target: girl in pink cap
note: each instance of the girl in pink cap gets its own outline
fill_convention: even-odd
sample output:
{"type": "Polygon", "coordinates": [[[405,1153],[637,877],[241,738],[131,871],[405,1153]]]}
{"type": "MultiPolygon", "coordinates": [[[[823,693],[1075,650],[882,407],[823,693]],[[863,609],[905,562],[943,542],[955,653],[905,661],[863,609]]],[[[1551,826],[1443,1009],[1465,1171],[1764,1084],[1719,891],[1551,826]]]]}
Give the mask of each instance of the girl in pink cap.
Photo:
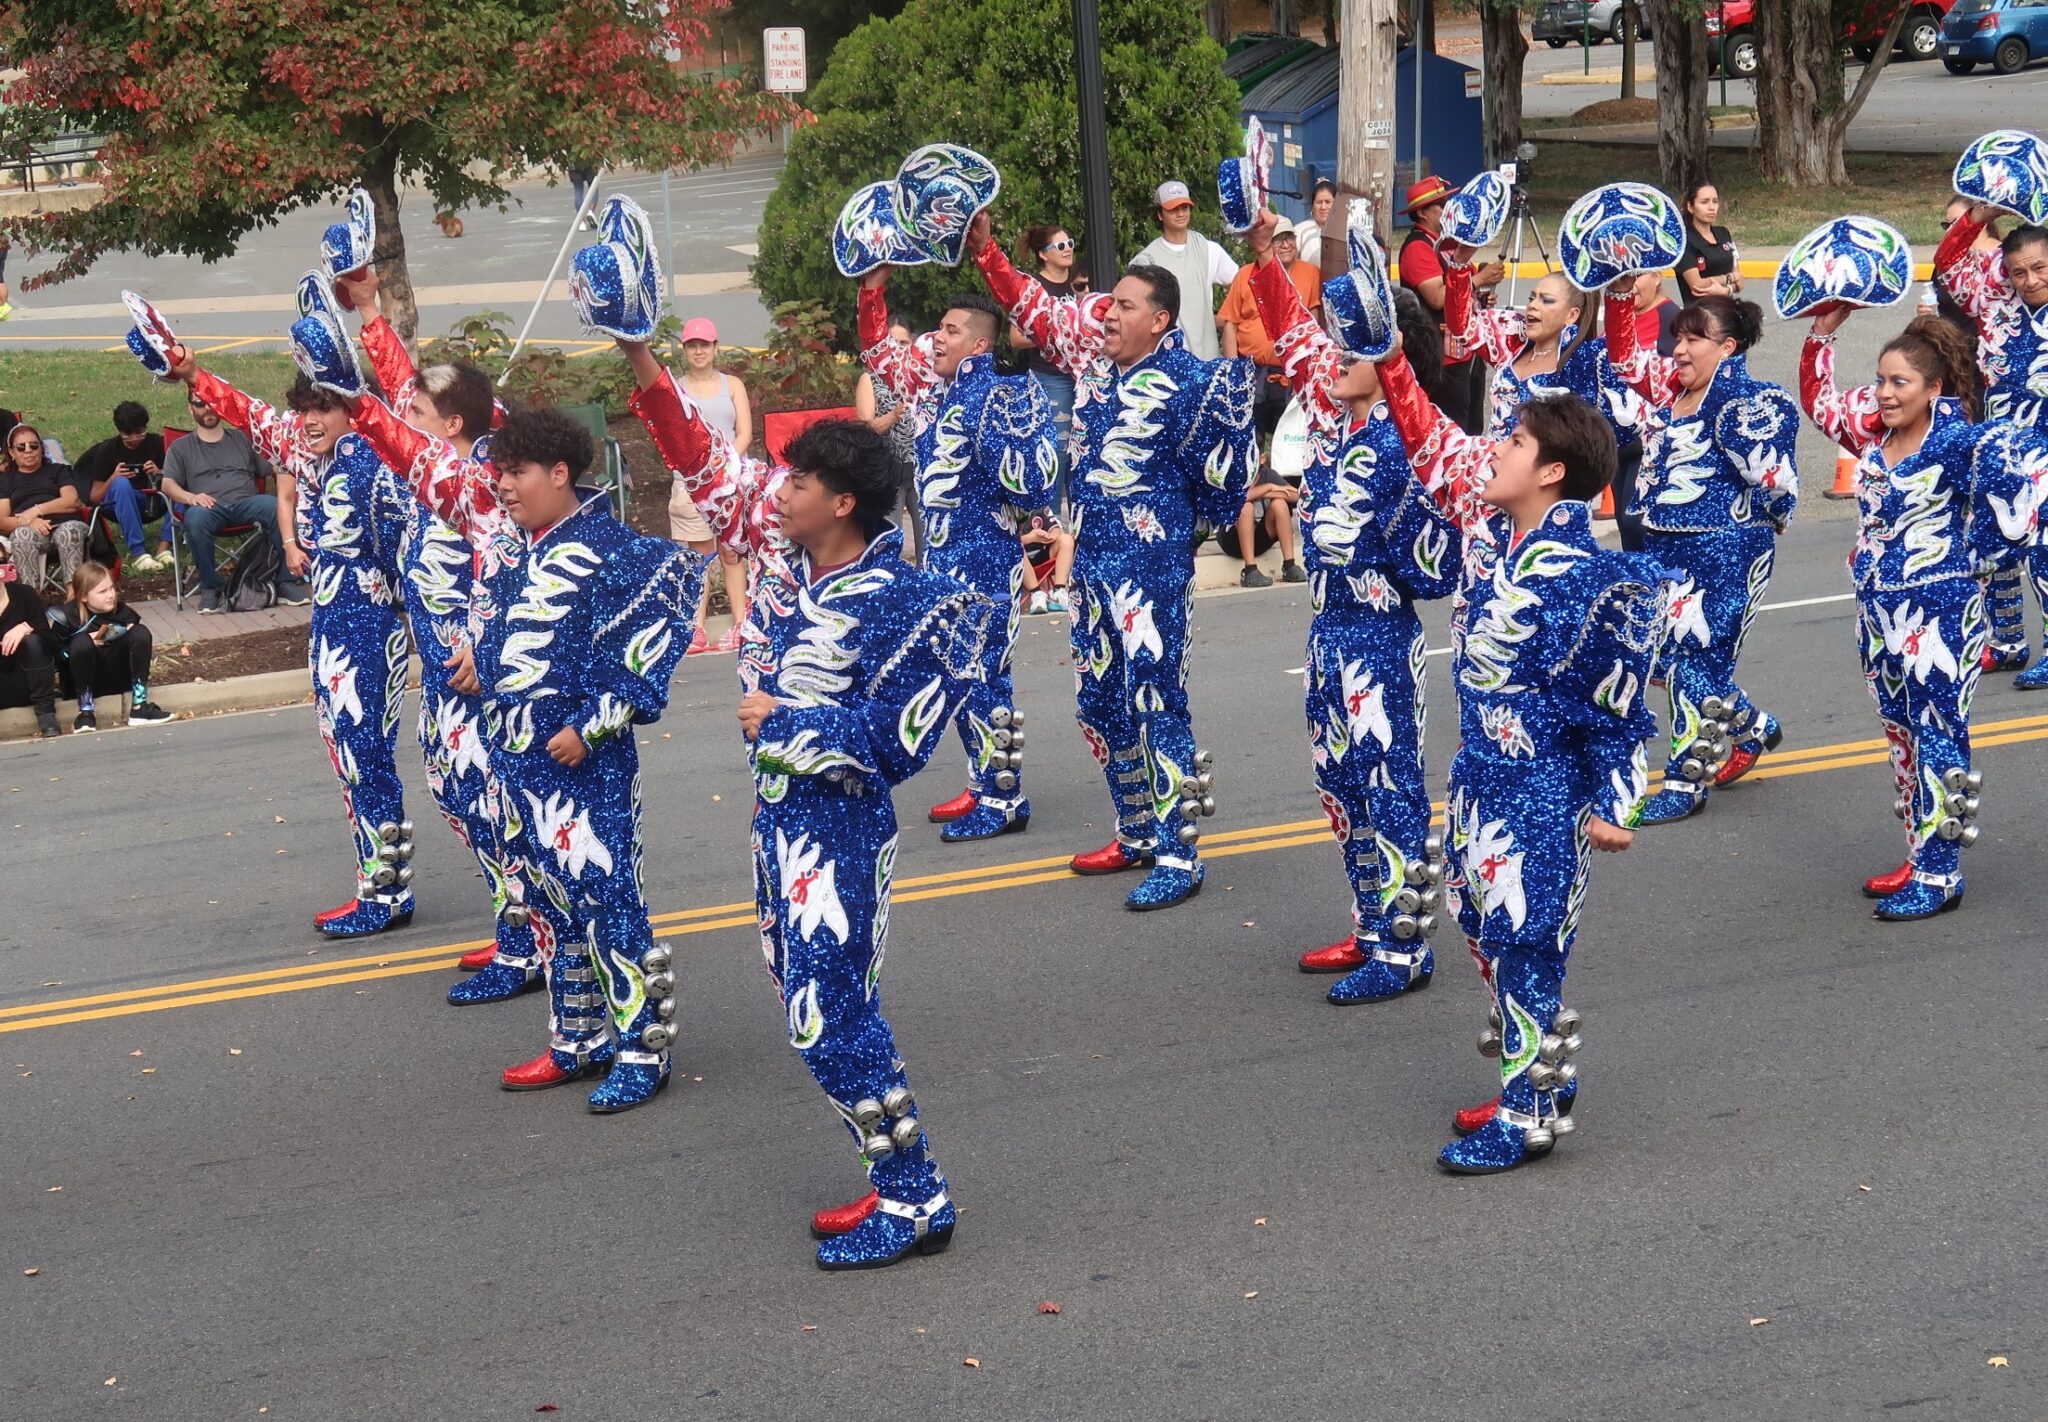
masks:
{"type": "MultiPolygon", "coordinates": [[[[744,383],[717,369],[718,331],[710,318],[696,317],[686,323],[681,334],[686,361],[681,384],[705,421],[723,432],[734,449],[744,453],[752,444],[753,424],[749,399],[744,383]]],[[[732,626],[716,644],[706,644],[702,630],[704,609],[699,608],[699,630],[691,651],[737,651],[739,627],[747,612],[747,570],[736,551],[719,547],[720,564],[733,616],[732,626]]],[[[707,555],[715,548],[712,532],[679,482],[673,489],[669,507],[671,538],[707,555]]]]}

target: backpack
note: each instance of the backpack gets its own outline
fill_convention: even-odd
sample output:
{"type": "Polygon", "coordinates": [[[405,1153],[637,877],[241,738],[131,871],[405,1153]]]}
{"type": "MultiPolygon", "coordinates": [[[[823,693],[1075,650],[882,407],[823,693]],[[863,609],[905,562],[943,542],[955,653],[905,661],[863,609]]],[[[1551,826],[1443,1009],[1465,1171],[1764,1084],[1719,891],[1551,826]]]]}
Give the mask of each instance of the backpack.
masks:
{"type": "Polygon", "coordinates": [[[249,540],[240,553],[224,590],[224,605],[231,611],[253,611],[269,608],[277,602],[277,584],[283,571],[282,560],[276,543],[271,538],[260,535],[249,540]]]}

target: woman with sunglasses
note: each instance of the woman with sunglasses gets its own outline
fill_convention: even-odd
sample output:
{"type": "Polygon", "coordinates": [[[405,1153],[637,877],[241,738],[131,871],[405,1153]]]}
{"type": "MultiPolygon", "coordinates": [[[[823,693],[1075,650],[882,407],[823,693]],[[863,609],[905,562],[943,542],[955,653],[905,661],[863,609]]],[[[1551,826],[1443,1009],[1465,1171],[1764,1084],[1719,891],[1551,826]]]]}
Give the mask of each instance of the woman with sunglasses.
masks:
{"type": "MultiPolygon", "coordinates": [[[[1038,381],[1053,409],[1061,461],[1049,504],[1055,513],[1064,516],[1069,462],[1068,452],[1075,387],[1073,378],[1053,364],[1014,324],[1010,334],[1011,346],[1025,354],[1026,371],[1038,381]]],[[[1056,225],[1040,224],[1027,227],[1020,246],[1020,266],[1037,265],[1036,280],[1050,296],[1065,297],[1077,294],[1075,284],[1076,245],[1069,231],[1056,225]]],[[[1058,589],[1060,600],[1064,605],[1064,589],[1058,589]]]]}
{"type": "Polygon", "coordinates": [[[16,423],[8,433],[6,468],[0,471],[0,534],[6,537],[10,557],[21,580],[37,590],[45,585],[49,551],[54,544],[59,562],[59,583],[67,585],[85,556],[89,529],[82,517],[83,502],[77,478],[69,465],[47,462],[43,438],[35,427],[16,423]]]}

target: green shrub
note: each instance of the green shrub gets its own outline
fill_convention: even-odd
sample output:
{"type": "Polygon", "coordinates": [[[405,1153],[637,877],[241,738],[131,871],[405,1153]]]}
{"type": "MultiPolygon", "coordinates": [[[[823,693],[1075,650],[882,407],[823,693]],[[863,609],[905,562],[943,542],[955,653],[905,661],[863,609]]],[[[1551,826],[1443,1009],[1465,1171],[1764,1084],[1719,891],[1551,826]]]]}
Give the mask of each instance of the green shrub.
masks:
{"type": "MultiPolygon", "coordinates": [[[[829,239],[843,202],[862,184],[891,176],[907,153],[926,142],[949,141],[971,146],[994,160],[1004,185],[994,210],[998,236],[1015,259],[1015,241],[1028,223],[1063,223],[1085,248],[1069,0],[912,0],[895,19],[870,21],[841,41],[808,101],[819,119],[796,132],[780,184],[766,206],[752,275],[771,305],[822,297],[838,327],[840,349],[853,348],[857,290],[833,265],[829,239]]],[[[1222,157],[1242,151],[1237,92],[1222,74],[1223,53],[1202,28],[1200,8],[1180,0],[1103,0],[1103,67],[1117,256],[1125,262],[1155,234],[1153,191],[1163,179],[1181,178],[1196,199],[1198,230],[1218,231],[1215,173],[1222,157]]],[[[921,328],[936,323],[951,292],[981,287],[977,274],[927,266],[900,271],[889,286],[892,308],[921,328]]]]}

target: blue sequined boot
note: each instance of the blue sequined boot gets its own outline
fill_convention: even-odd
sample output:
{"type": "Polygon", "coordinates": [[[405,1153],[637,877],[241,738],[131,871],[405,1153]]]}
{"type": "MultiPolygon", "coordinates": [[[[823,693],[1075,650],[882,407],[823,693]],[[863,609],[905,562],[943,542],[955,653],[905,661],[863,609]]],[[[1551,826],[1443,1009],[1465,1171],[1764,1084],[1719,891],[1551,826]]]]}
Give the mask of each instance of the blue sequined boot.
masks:
{"type": "Polygon", "coordinates": [[[988,839],[1009,833],[1025,831],[1031,813],[1028,799],[1005,800],[987,796],[980,796],[974,809],[963,816],[945,823],[939,835],[946,843],[988,839]]]}
{"type": "Polygon", "coordinates": [[[607,993],[614,996],[625,995],[623,986],[609,981],[613,976],[636,977],[644,995],[641,1006],[622,1031],[616,1061],[605,1082],[589,1098],[589,1110],[599,1114],[615,1114],[647,1103],[667,1085],[671,1076],[671,1047],[677,1036],[674,1020],[677,1012],[671,950],[658,943],[646,949],[637,964],[628,969],[616,963],[608,970],[602,957],[598,961],[599,972],[608,979],[607,993]]]}
{"type": "Polygon", "coordinates": [[[507,960],[502,955],[483,969],[451,987],[446,995],[450,1004],[459,1006],[504,1001],[545,986],[536,960],[507,960]]]}
{"type": "Polygon", "coordinates": [[[366,936],[409,925],[415,908],[414,899],[408,888],[395,894],[379,893],[359,898],[339,912],[329,916],[322,916],[317,925],[323,935],[336,938],[348,938],[366,936]]]}
{"type": "Polygon", "coordinates": [[[852,1231],[822,1241],[817,1248],[817,1262],[822,1269],[833,1271],[887,1267],[913,1254],[937,1254],[949,1246],[958,1215],[942,1184],[937,1193],[919,1202],[903,1202],[882,1195],[873,1213],[852,1231]]]}
{"type": "Polygon", "coordinates": [[[1478,1044],[1483,1055],[1500,1056],[1503,1087],[1498,1107],[1483,1125],[1443,1148],[1438,1161],[1444,1170],[1458,1174],[1501,1173],[1547,1154],[1558,1139],[1576,1128],[1565,1097],[1576,1098],[1577,1068],[1572,1059],[1581,1047],[1579,1013],[1558,1005],[1557,994],[1562,982],[1562,960],[1526,950],[1505,957],[1496,969],[1496,1001],[1491,1025],[1478,1044]]]}
{"type": "Polygon", "coordinates": [[[1384,1001],[1426,988],[1433,974],[1433,954],[1426,945],[1416,944],[1411,951],[1397,951],[1375,941],[1360,939],[1357,946],[1369,956],[1364,965],[1338,981],[1327,994],[1327,1001],[1335,1005],[1354,1005],[1384,1001]]]}
{"type": "Polygon", "coordinates": [[[651,1053],[635,1050],[620,1050],[604,1082],[589,1097],[589,1110],[598,1114],[613,1114],[630,1110],[651,1100],[668,1084],[672,1074],[668,1052],[651,1053]]]}
{"type": "Polygon", "coordinates": [[[1147,912],[1174,906],[1200,893],[1205,871],[1201,863],[1160,856],[1143,882],[1126,897],[1126,908],[1135,912],[1147,912]]]}
{"type": "Polygon", "coordinates": [[[2041,665],[2023,672],[2014,678],[2013,685],[2020,689],[2031,690],[2048,688],[2048,661],[2044,661],[2041,665]]]}
{"type": "Polygon", "coordinates": [[[1667,781],[1666,787],[1645,801],[1635,822],[1635,828],[1677,822],[1704,811],[1708,796],[1704,789],[1688,785],[1683,788],[1667,781]]]}
{"type": "Polygon", "coordinates": [[[1932,874],[1916,870],[1904,888],[1880,900],[1873,916],[1884,921],[1909,921],[1927,918],[1959,908],[1964,892],[1964,880],[1962,874],[1932,874]]]}

